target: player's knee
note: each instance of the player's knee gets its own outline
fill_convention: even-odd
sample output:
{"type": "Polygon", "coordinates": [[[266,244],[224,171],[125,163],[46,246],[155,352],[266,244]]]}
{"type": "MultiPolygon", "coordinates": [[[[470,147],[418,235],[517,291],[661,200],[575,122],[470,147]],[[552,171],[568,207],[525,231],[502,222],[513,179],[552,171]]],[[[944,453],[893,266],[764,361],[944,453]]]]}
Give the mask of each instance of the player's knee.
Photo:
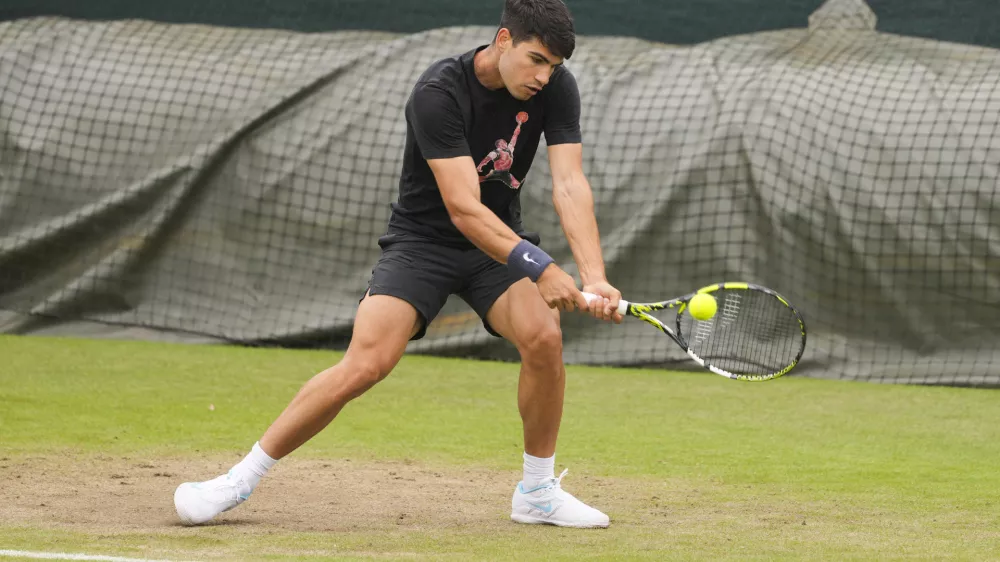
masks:
{"type": "Polygon", "coordinates": [[[553,320],[543,323],[521,346],[522,361],[537,363],[562,362],[562,333],[558,324],[553,320]]]}
{"type": "Polygon", "coordinates": [[[369,389],[382,380],[391,372],[393,366],[387,364],[382,360],[372,354],[366,354],[351,358],[348,365],[351,394],[358,395],[369,389]]]}
{"type": "Polygon", "coordinates": [[[358,378],[362,383],[369,386],[373,386],[388,376],[392,368],[391,366],[385,364],[380,360],[375,357],[370,360],[362,363],[359,369],[358,378]]]}

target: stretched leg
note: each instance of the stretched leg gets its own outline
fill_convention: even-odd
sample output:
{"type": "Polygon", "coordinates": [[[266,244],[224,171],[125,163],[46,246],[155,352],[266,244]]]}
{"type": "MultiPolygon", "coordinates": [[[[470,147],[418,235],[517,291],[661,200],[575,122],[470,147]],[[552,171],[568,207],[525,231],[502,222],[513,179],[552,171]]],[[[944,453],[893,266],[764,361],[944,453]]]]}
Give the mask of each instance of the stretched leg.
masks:
{"type": "Polygon", "coordinates": [[[326,427],[349,401],[360,396],[388,375],[403,355],[407,343],[420,327],[420,321],[416,310],[406,302],[392,296],[376,295],[366,297],[360,304],[355,323],[351,342],[343,359],[335,365],[315,376],[305,384],[291,402],[260,439],[261,448],[271,457],[277,460],[292,452],[326,427]]]}
{"type": "Polygon", "coordinates": [[[512,502],[512,520],[523,523],[538,523],[572,527],[606,527],[610,524],[607,515],[586,505],[560,487],[565,471],[556,479],[554,475],[554,456],[562,414],[566,375],[562,357],[562,335],[557,311],[547,306],[533,283],[523,279],[514,283],[496,301],[487,314],[487,322],[498,333],[513,343],[521,355],[521,368],[518,389],[518,404],[523,424],[525,448],[524,478],[515,490],[512,502]]]}
{"type": "Polygon", "coordinates": [[[296,449],[326,427],[349,401],[361,395],[389,374],[404,353],[407,341],[421,329],[422,321],[415,308],[405,301],[392,296],[375,295],[366,297],[359,305],[350,346],[340,362],[315,376],[305,384],[284,411],[273,423],[248,456],[226,475],[207,482],[182,484],[175,493],[175,506],[182,521],[187,524],[199,524],[209,521],[220,513],[235,507],[247,499],[261,477],[273,463],[296,449]]]}

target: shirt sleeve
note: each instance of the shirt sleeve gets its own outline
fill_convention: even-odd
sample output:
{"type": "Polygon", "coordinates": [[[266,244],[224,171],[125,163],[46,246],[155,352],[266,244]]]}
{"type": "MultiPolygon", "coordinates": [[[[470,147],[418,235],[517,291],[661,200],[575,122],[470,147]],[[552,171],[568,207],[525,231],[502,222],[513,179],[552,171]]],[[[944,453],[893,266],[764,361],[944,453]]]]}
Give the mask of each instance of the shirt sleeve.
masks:
{"type": "Polygon", "coordinates": [[[581,143],[582,139],[580,124],[581,104],[578,86],[574,76],[568,70],[562,69],[556,78],[545,88],[550,90],[546,97],[544,134],[547,145],[568,144],[581,143]]]}
{"type": "Polygon", "coordinates": [[[458,104],[452,95],[438,85],[425,83],[415,86],[405,110],[406,117],[412,128],[416,142],[424,159],[450,158],[471,155],[465,133],[464,121],[458,104]]]}

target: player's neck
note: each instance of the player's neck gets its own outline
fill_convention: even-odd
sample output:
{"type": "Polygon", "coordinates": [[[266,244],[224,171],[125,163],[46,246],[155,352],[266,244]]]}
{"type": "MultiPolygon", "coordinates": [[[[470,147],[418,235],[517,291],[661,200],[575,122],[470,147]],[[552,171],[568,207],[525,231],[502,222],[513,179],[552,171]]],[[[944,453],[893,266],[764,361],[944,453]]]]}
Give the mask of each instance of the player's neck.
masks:
{"type": "Polygon", "coordinates": [[[496,48],[495,44],[492,44],[475,54],[474,61],[474,69],[476,77],[483,86],[491,90],[498,90],[504,88],[503,80],[499,70],[499,52],[496,48]]]}

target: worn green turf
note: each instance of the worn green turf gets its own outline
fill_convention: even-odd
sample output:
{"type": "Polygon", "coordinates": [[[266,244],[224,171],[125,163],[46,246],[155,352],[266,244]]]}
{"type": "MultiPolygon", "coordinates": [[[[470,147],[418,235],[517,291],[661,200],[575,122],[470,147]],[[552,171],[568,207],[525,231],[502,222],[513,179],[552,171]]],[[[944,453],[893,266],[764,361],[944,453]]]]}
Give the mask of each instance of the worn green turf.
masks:
{"type": "MultiPolygon", "coordinates": [[[[642,503],[619,509],[610,530],[585,532],[497,523],[482,527],[307,534],[282,530],[280,519],[265,533],[250,533],[236,524],[196,529],[165,527],[149,533],[71,530],[11,521],[0,527],[0,549],[56,551],[190,560],[213,558],[321,559],[325,556],[429,559],[872,560],[986,560],[1000,552],[1000,438],[1000,396],[995,391],[884,385],[786,378],[767,383],[736,383],[714,375],[643,370],[569,368],[566,410],[556,464],[571,466],[574,473],[608,477],[642,503]],[[642,495],[645,488],[680,492],[659,500],[642,495]]],[[[0,458],[139,454],[174,458],[241,453],[253,443],[306,379],[338,359],[335,353],[7,336],[0,340],[0,458]]],[[[521,432],[516,406],[517,365],[408,356],[387,380],[347,407],[333,425],[295,454],[300,458],[404,459],[436,466],[520,470],[521,432]]]]}

